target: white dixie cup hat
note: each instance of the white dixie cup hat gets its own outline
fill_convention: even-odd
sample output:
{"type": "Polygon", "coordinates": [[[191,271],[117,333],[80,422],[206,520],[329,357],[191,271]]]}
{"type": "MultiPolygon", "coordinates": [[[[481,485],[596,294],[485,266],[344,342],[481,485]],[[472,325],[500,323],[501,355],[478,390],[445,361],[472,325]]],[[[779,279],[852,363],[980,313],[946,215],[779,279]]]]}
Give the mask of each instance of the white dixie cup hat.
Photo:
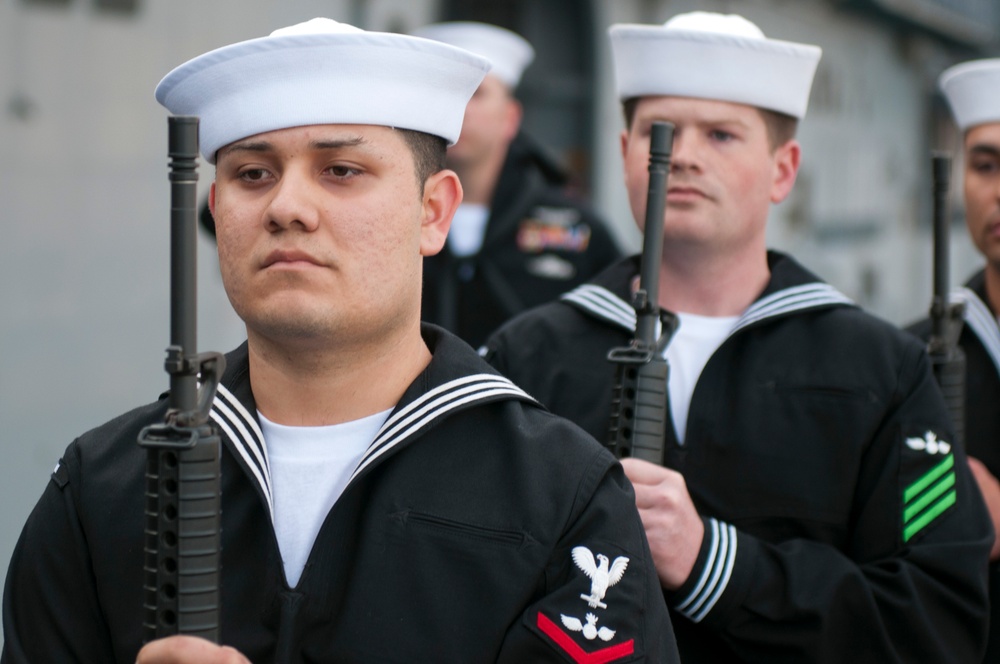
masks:
{"type": "Polygon", "coordinates": [[[459,138],[466,105],[488,71],[490,63],[485,58],[447,44],[401,34],[370,32],[325,18],[318,18],[272,32],[269,36],[236,43],[205,53],[175,68],[162,79],[155,90],[156,99],[173,114],[200,116],[200,148],[207,161],[214,164],[216,150],[237,140],[276,129],[319,124],[368,124],[416,130],[442,137],[451,145],[459,138]]]}

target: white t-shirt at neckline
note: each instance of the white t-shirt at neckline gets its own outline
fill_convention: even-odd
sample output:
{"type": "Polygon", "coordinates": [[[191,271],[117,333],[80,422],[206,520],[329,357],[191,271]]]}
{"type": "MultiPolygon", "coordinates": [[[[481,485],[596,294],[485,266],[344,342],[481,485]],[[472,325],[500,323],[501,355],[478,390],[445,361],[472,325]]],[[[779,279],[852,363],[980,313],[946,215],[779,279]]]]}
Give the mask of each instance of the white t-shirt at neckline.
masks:
{"type": "Polygon", "coordinates": [[[678,314],[679,325],[664,354],[669,366],[668,385],[672,417],[678,441],[683,444],[685,439],[688,413],[694,390],[701,373],[710,358],[734,328],[740,317],[711,317],[685,313],[678,314]]]}
{"type": "Polygon", "coordinates": [[[286,579],[291,588],[297,585],[319,531],[327,515],[343,492],[351,475],[391,411],[391,409],[358,420],[334,425],[310,427],[287,426],[271,422],[258,411],[258,417],[268,454],[274,514],[274,528],[284,566],[286,579]]]}

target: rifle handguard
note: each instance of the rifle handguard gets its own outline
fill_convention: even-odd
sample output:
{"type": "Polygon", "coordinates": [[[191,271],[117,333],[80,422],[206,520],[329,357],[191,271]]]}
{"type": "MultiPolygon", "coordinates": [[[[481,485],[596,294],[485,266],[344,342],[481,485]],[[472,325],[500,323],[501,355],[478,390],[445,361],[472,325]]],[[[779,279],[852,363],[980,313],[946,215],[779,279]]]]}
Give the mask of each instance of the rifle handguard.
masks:
{"type": "Polygon", "coordinates": [[[629,346],[611,349],[607,359],[617,365],[615,383],[613,389],[609,430],[606,446],[618,457],[633,457],[661,465],[665,464],[665,433],[668,420],[668,398],[667,391],[669,368],[663,353],[677,327],[677,318],[658,308],[658,282],[662,253],[663,221],[674,126],[664,122],[655,122],[651,125],[649,176],[645,218],[644,237],[639,287],[633,299],[633,306],[636,312],[636,335],[629,346]],[[661,331],[657,339],[658,322],[661,331]]]}
{"type": "Polygon", "coordinates": [[[165,422],[144,427],[137,440],[147,451],[144,504],[143,639],[147,641],[176,634],[194,635],[218,643],[221,554],[221,438],[210,420],[210,411],[226,362],[221,353],[196,353],[196,270],[198,117],[174,116],[169,118],[168,152],[170,160],[171,204],[171,334],[164,367],[170,377],[170,390],[165,422]]]}

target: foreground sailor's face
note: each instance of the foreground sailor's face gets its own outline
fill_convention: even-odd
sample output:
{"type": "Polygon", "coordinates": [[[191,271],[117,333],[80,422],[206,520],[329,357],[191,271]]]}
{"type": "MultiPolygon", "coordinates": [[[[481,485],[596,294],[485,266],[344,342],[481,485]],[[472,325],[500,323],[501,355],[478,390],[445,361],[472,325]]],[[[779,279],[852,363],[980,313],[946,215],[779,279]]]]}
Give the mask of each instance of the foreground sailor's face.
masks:
{"type": "Polygon", "coordinates": [[[975,126],[967,131],[964,142],[964,188],[967,226],[974,244],[993,266],[1000,268],[1000,122],[975,126]]]}
{"type": "Polygon", "coordinates": [[[209,197],[215,219],[222,278],[233,306],[246,323],[250,335],[260,334],[274,341],[348,342],[362,334],[377,338],[418,319],[422,263],[420,258],[437,239],[425,232],[421,189],[415,174],[413,157],[400,133],[387,127],[364,125],[315,125],[267,132],[232,143],[218,151],[216,179],[209,197]]]}
{"type": "Polygon", "coordinates": [[[683,97],[654,96],[641,98],[636,106],[631,128],[621,134],[626,184],[634,217],[641,227],[644,223],[648,184],[649,146],[652,122],[670,121],[675,127],[665,215],[665,240],[683,245],[724,250],[731,247],[763,246],[765,227],[771,204],[783,200],[793,186],[798,164],[798,143],[791,141],[775,150],[771,148],[765,122],[757,108],[741,104],[683,97]]]}

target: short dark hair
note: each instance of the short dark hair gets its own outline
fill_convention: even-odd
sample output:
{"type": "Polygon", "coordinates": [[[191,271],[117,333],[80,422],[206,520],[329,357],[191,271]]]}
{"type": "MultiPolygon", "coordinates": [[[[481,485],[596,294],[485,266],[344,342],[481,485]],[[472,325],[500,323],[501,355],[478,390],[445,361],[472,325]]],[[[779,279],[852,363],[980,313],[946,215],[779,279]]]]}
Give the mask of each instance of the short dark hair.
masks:
{"type": "MultiPolygon", "coordinates": [[[[798,119],[793,116],[775,111],[755,107],[764,121],[768,137],[770,147],[772,151],[795,137],[797,131],[798,119]]],[[[622,102],[622,107],[626,128],[630,131],[640,97],[632,97],[622,102]]]]}
{"type": "Polygon", "coordinates": [[[432,175],[444,169],[447,146],[447,141],[441,137],[416,130],[398,129],[403,139],[406,143],[413,157],[415,168],[415,172],[422,196],[424,183],[432,175]]]}
{"type": "Polygon", "coordinates": [[[764,121],[767,129],[770,147],[774,150],[795,138],[798,124],[798,119],[793,116],[772,110],[757,108],[764,121]]]}

